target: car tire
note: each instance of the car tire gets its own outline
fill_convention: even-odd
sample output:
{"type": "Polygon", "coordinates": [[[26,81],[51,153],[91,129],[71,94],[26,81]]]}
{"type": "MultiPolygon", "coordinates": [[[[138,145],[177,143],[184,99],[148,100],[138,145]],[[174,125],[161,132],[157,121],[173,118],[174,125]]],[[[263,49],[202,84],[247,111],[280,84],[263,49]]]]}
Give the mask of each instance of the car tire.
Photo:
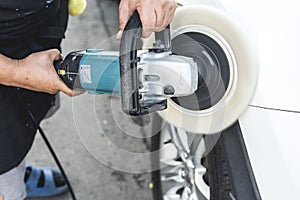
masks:
{"type": "MultiPolygon", "coordinates": [[[[238,122],[233,125],[221,133],[217,139],[211,135],[205,135],[205,141],[215,143],[210,152],[201,159],[202,164],[207,170],[203,178],[209,187],[210,192],[209,198],[203,198],[201,199],[220,200],[233,200],[237,199],[248,200],[259,200],[261,199],[255,180],[250,163],[238,122]]],[[[162,178],[162,170],[158,167],[161,158],[159,153],[154,153],[151,158],[152,166],[156,170],[152,171],[153,196],[155,200],[169,199],[164,197],[162,178]]],[[[151,148],[152,152],[160,152],[163,147],[161,145],[162,134],[166,134],[162,128],[158,133],[151,138],[151,148]]],[[[156,128],[165,124],[164,126],[169,124],[166,123],[157,116],[157,118],[154,122],[156,128]]],[[[178,199],[184,199],[183,197],[178,199]]]]}

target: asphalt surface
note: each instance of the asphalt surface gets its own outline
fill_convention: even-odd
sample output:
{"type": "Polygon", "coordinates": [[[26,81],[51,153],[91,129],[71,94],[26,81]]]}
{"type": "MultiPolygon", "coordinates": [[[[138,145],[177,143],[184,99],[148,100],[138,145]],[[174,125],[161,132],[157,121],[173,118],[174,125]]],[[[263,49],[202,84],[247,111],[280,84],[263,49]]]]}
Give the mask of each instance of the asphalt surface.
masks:
{"type": "MultiPolygon", "coordinates": [[[[86,94],[76,97],[71,98],[61,93],[60,97],[61,103],[60,108],[55,115],[50,118],[43,121],[41,125],[48,137],[63,165],[74,188],[78,200],[93,200],[110,199],[114,200],[145,199],[145,200],[152,199],[152,194],[149,188],[150,178],[150,166],[149,145],[150,125],[144,122],[143,126],[137,125],[132,118],[126,115],[121,111],[119,98],[102,95],[98,96],[86,94]]],[[[89,0],[87,9],[84,14],[76,17],[70,17],[66,38],[63,43],[63,51],[64,55],[73,50],[95,48],[103,48],[109,50],[117,50],[119,45],[114,36],[118,30],[118,1],[106,0],[99,1],[93,0],[89,0]]],[[[49,166],[57,168],[41,137],[37,135],[33,146],[26,160],[27,164],[32,164],[38,166],[49,166]]],[[[71,199],[69,193],[55,197],[45,198],[51,200],[64,200],[71,199]]]]}

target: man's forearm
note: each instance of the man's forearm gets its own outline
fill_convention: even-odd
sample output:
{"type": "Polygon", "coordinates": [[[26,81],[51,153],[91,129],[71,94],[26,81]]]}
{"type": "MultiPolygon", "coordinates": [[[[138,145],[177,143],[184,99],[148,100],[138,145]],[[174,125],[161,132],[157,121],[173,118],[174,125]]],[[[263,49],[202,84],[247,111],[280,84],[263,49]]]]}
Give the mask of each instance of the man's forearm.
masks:
{"type": "Polygon", "coordinates": [[[14,60],[7,57],[1,54],[0,55],[0,84],[6,85],[9,86],[15,86],[15,76],[18,64],[18,60],[14,60]]]}

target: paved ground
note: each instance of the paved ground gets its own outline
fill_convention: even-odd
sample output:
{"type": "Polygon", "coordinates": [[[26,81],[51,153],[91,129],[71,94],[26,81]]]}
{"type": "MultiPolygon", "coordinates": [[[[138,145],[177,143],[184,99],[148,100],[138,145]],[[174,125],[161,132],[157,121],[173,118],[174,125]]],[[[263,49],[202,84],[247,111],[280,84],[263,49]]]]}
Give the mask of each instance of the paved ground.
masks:
{"type": "MultiPolygon", "coordinates": [[[[54,116],[47,120],[43,121],[42,125],[64,166],[74,188],[78,199],[90,200],[113,199],[111,200],[152,199],[151,191],[148,186],[150,182],[149,165],[150,167],[149,150],[149,145],[148,140],[144,138],[149,136],[149,125],[146,124],[143,128],[134,123],[132,119],[124,114],[120,109],[120,103],[117,97],[85,95],[73,98],[67,97],[61,93],[61,108],[54,116]]],[[[63,44],[63,50],[64,54],[72,50],[94,48],[116,49],[119,43],[115,41],[114,36],[118,30],[118,1],[106,0],[99,1],[93,0],[89,0],[87,9],[85,13],[78,17],[71,17],[67,33],[67,38],[63,44]]],[[[39,166],[50,166],[55,167],[53,160],[42,140],[40,136],[37,136],[33,147],[27,158],[27,163],[33,164],[39,166]]],[[[61,200],[70,199],[70,195],[66,194],[55,198],[46,198],[50,200],[61,200]]]]}

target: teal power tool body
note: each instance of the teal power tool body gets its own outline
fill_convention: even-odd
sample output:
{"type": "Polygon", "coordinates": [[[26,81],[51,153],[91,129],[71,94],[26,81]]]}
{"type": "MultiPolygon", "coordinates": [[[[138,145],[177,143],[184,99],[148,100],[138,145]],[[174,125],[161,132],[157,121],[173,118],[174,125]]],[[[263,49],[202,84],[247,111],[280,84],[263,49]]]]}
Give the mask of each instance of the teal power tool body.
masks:
{"type": "Polygon", "coordinates": [[[79,90],[84,90],[92,94],[116,94],[121,96],[122,106],[123,111],[131,115],[141,115],[162,110],[167,108],[167,98],[172,97],[187,96],[192,94],[196,91],[198,83],[198,78],[197,65],[192,58],[172,54],[171,49],[170,31],[168,27],[164,31],[155,33],[155,42],[152,48],[145,50],[140,50],[142,27],[140,19],[136,11],[128,22],[124,30],[120,45],[120,52],[114,51],[106,51],[98,49],[93,49],[82,51],[77,51],[69,53],[64,60],[55,61],[54,65],[59,76],[69,88],[79,90]]]}

